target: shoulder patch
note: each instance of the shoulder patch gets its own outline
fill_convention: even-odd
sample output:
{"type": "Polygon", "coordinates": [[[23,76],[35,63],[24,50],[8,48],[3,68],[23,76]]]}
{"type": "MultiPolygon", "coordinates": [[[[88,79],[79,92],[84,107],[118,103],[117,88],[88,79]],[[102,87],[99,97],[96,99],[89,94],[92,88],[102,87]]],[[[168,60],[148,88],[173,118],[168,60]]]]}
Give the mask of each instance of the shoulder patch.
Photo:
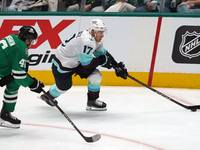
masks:
{"type": "Polygon", "coordinates": [[[27,56],[28,54],[28,48],[25,48],[25,52],[27,56]]]}
{"type": "Polygon", "coordinates": [[[81,32],[78,32],[76,38],[80,37],[82,35],[83,31],[79,31],[81,32]]]}

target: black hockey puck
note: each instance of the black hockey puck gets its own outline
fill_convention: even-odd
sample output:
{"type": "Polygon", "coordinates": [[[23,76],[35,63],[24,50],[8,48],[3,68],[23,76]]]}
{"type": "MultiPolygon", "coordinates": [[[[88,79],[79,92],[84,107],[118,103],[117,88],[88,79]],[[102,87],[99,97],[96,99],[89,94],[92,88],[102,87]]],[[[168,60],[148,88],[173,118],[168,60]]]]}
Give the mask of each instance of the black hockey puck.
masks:
{"type": "Polygon", "coordinates": [[[195,109],[191,109],[192,112],[198,111],[195,109]]]}

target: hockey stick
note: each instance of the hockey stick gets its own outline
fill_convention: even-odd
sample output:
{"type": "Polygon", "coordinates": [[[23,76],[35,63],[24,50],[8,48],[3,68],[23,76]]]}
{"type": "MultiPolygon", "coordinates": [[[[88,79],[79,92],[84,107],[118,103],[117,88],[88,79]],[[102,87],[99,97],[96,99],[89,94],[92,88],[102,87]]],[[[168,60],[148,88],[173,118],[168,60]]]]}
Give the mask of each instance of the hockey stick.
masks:
{"type": "Polygon", "coordinates": [[[133,77],[129,75],[128,76],[129,78],[137,82],[145,87],[158,94],[162,96],[175,103],[187,109],[190,109],[192,111],[196,111],[196,109],[200,109],[200,105],[188,106],[176,101],[176,100],[173,99],[164,94],[149,86],[145,84],[133,77]]]}
{"type": "MultiPolygon", "coordinates": [[[[86,142],[94,142],[98,141],[101,137],[101,135],[97,134],[91,137],[87,137],[82,134],[81,132],[72,121],[66,114],[58,105],[58,104],[55,105],[57,108],[64,116],[71,124],[76,130],[83,138],[86,142]]],[[[47,97],[53,101],[56,101],[52,99],[43,88],[42,91],[47,97]]]]}

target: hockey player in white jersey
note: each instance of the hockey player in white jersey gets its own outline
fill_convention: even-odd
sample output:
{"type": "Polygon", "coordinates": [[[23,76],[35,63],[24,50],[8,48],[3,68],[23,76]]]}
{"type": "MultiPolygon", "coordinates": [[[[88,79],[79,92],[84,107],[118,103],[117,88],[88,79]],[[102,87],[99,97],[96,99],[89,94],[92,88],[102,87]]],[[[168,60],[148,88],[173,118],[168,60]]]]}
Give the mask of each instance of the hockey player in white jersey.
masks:
{"type": "Polygon", "coordinates": [[[106,68],[111,69],[113,66],[115,69],[116,75],[126,79],[128,74],[127,70],[122,62],[117,63],[110,53],[103,47],[102,39],[107,29],[104,23],[99,19],[94,19],[90,21],[88,29],[75,33],[71,38],[67,40],[58,47],[54,58],[52,61],[52,70],[55,80],[56,84],[52,85],[47,93],[54,101],[50,100],[45,94],[41,95],[40,98],[50,105],[54,106],[58,103],[54,98],[58,97],[65,92],[71,88],[72,84],[72,74],[78,74],[82,78],[86,78],[89,80],[88,87],[88,91],[87,96],[88,98],[86,110],[108,110],[105,102],[98,100],[99,96],[100,88],[100,83],[102,79],[102,76],[100,72],[97,68],[99,65],[106,68]]]}

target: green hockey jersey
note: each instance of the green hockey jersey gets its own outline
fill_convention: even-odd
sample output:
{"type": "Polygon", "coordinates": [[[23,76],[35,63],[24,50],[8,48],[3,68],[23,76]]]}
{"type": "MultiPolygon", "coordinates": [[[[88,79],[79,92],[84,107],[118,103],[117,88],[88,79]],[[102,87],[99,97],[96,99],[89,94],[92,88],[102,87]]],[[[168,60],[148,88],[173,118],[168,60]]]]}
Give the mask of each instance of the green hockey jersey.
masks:
{"type": "Polygon", "coordinates": [[[0,41],[0,78],[4,78],[3,77],[12,73],[16,83],[25,87],[29,86],[35,81],[28,75],[26,66],[28,58],[28,46],[25,44],[26,43],[18,38],[18,34],[11,34],[13,35],[9,35],[1,40],[0,41]]]}

